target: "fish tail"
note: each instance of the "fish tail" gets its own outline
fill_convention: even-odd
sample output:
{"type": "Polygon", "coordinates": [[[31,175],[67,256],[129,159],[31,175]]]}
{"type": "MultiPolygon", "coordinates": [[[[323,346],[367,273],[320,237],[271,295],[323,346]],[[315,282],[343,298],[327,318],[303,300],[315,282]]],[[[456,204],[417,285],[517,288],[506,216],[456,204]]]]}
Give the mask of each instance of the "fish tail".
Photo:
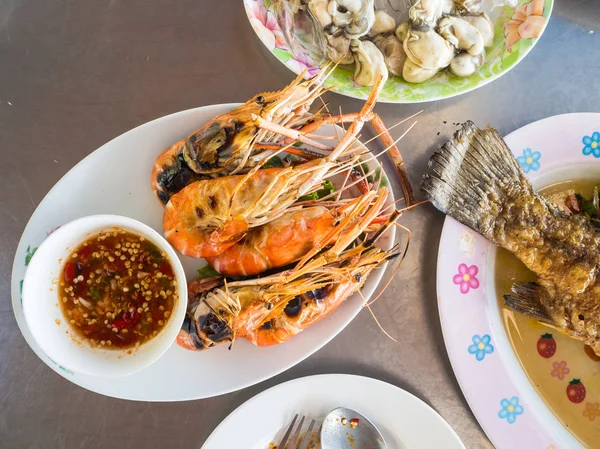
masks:
{"type": "Polygon", "coordinates": [[[489,225],[503,205],[517,190],[533,192],[532,187],[507,145],[497,131],[489,127],[483,130],[476,127],[473,122],[468,121],[455,133],[454,137],[433,154],[428,164],[434,173],[425,175],[421,184],[421,190],[436,208],[461,222],[493,241],[493,228],[489,225]]]}
{"type": "Polygon", "coordinates": [[[514,283],[511,289],[512,295],[505,295],[504,298],[507,306],[514,311],[533,318],[541,322],[549,324],[554,324],[554,322],[544,306],[545,299],[548,294],[544,288],[538,284],[533,282],[514,283]]]}

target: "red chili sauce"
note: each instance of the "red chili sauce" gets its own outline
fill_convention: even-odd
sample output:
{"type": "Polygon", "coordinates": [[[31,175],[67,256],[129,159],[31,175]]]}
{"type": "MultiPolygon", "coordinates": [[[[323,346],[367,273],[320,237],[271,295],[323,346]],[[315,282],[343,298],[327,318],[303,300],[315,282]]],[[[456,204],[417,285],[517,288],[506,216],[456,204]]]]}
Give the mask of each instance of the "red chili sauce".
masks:
{"type": "Polygon", "coordinates": [[[59,301],[64,315],[78,335],[94,346],[122,349],[137,346],[156,336],[167,323],[177,301],[177,284],[172,267],[164,252],[142,236],[116,228],[111,231],[98,234],[85,241],[71,254],[65,264],[59,284],[59,301]]]}

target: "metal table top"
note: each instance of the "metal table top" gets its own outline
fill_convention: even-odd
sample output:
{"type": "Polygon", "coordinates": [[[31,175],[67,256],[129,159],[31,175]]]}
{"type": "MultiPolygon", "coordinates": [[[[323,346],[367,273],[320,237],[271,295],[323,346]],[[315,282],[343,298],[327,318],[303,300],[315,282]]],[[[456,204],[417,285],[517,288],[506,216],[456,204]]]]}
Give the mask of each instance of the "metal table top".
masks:
{"type": "MultiPolygon", "coordinates": [[[[147,447],[199,448],[220,421],[247,399],[275,384],[305,375],[340,372],[371,376],[394,384],[418,396],[439,412],[457,432],[468,448],[492,447],[465,402],[454,376],[444,346],[437,309],[435,283],[437,249],[443,216],[427,205],[401,218],[413,231],[412,248],[397,278],[373,308],[383,326],[399,340],[397,344],[385,337],[367,313],[360,314],[339,336],[310,358],[282,374],[250,388],[220,397],[181,403],[148,403],[117,400],[89,392],[56,375],[31,351],[19,331],[10,306],[10,271],[19,237],[35,207],[51,187],[77,162],[111,138],[156,117],[201,105],[244,101],[258,92],[282,88],[294,75],[267,52],[251,30],[240,0],[138,0],[94,2],[63,0],[2,0],[0,7],[0,192],[0,323],[0,448],[58,448],[147,447]]],[[[390,125],[424,107],[417,125],[400,144],[414,183],[418,184],[429,154],[455,130],[454,123],[472,119],[482,126],[490,122],[504,134],[546,116],[570,112],[600,111],[600,4],[595,0],[557,1],[548,29],[530,55],[508,74],[479,90],[448,100],[421,105],[378,104],[377,111],[390,125]]],[[[328,93],[327,101],[348,111],[359,109],[359,101],[328,93]]]]}

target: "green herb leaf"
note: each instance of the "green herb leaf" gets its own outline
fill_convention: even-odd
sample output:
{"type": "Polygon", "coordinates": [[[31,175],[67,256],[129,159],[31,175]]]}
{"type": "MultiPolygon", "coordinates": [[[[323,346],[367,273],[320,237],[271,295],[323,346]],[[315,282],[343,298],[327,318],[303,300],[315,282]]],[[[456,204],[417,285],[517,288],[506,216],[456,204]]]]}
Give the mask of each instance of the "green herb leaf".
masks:
{"type": "Polygon", "coordinates": [[[159,282],[162,287],[169,287],[170,285],[170,280],[168,277],[164,276],[160,278],[159,282]]]}
{"type": "Polygon", "coordinates": [[[579,193],[575,193],[574,195],[579,205],[580,212],[585,214],[592,218],[598,218],[598,212],[596,208],[592,199],[586,199],[579,193]]]}
{"type": "Polygon", "coordinates": [[[263,168],[283,167],[283,163],[281,159],[277,156],[275,156],[271,158],[263,165],[263,168]]]}
{"type": "Polygon", "coordinates": [[[317,200],[325,197],[336,191],[335,186],[330,182],[332,181],[327,180],[322,184],[322,188],[310,194],[301,197],[298,201],[306,201],[317,200]]]}
{"type": "Polygon", "coordinates": [[[365,174],[365,175],[370,172],[370,169],[368,164],[364,162],[360,164],[360,168],[359,172],[361,172],[361,174],[365,174]]]}
{"type": "Polygon", "coordinates": [[[597,212],[592,200],[585,200],[582,202],[582,206],[581,208],[582,212],[586,213],[590,218],[594,218],[597,217],[597,212]]]}
{"type": "Polygon", "coordinates": [[[197,270],[198,274],[197,278],[207,278],[216,276],[220,276],[220,273],[213,268],[212,266],[208,265],[197,270]]]}
{"type": "Polygon", "coordinates": [[[313,192],[313,193],[305,195],[299,198],[298,201],[311,201],[316,200],[318,199],[318,195],[317,192],[313,192]]]}
{"type": "Polygon", "coordinates": [[[163,260],[163,258],[160,251],[159,251],[157,247],[150,243],[146,243],[146,248],[148,251],[150,255],[157,263],[161,263],[163,260]]]}
{"type": "Polygon", "coordinates": [[[99,300],[101,297],[101,293],[92,286],[90,286],[89,289],[90,293],[95,300],[99,300]]]}

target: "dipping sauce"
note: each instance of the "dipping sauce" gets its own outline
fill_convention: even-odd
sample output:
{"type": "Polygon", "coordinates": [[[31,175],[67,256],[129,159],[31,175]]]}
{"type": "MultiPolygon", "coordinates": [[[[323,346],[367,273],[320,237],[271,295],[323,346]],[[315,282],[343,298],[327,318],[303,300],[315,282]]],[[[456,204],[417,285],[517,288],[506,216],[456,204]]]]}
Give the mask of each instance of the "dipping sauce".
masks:
{"type": "Polygon", "coordinates": [[[156,336],[168,321],[177,301],[177,284],[172,267],[164,252],[142,236],[116,228],[89,238],[71,253],[65,264],[59,283],[59,302],[65,317],[77,334],[93,346],[120,349],[138,346],[156,336]]]}

